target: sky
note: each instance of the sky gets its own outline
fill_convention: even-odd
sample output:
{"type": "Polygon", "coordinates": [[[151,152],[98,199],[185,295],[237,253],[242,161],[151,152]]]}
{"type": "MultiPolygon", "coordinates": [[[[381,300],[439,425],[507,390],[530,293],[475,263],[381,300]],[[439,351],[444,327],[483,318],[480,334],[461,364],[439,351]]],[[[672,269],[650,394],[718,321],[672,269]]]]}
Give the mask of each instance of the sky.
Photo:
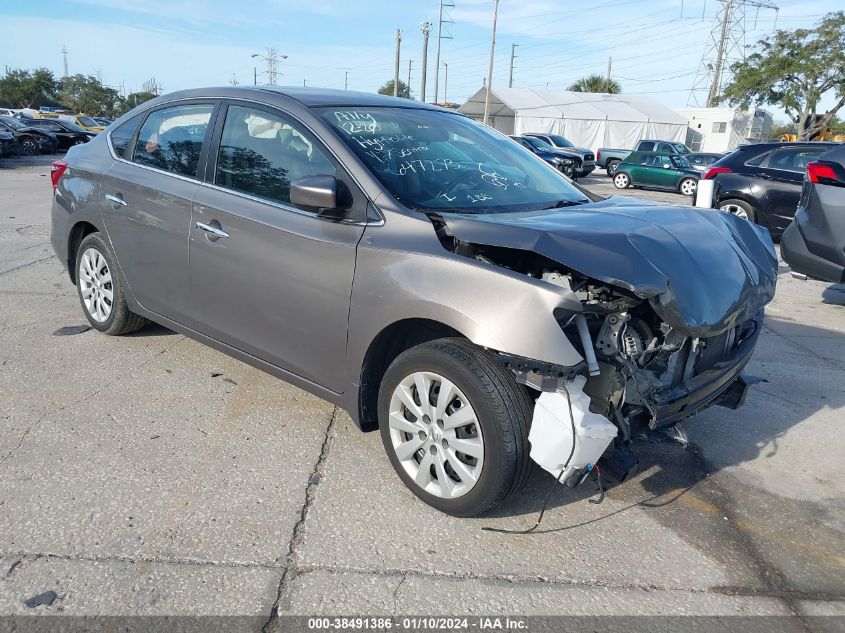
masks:
{"type": "MultiPolygon", "coordinates": [[[[438,0],[0,0],[0,69],[47,67],[60,77],[63,73],[62,48],[66,46],[69,72],[100,76],[103,83],[128,92],[140,90],[144,82],[154,77],[165,92],[192,87],[253,83],[255,71],[259,85],[267,82],[266,61],[251,56],[273,48],[288,58],[280,62],[278,84],[338,88],[371,92],[393,77],[395,29],[402,30],[400,77],[407,82],[410,59],[412,94],[419,97],[423,46],[422,23],[432,21],[428,53],[426,98],[434,100],[438,0]]],[[[563,89],[583,75],[607,72],[608,57],[612,57],[612,75],[625,92],[649,95],[673,109],[695,104],[689,94],[712,36],[719,0],[500,0],[493,85],[507,85],[512,47],[515,43],[514,87],[563,89]]],[[[486,76],[491,35],[493,0],[447,0],[442,31],[438,101],[444,101],[444,67],[448,65],[447,101],[461,103],[481,87],[486,76]]],[[[841,0],[773,0],[780,10],[746,8],[746,44],[750,46],[777,28],[811,27],[827,12],[842,8],[841,0]]]]}

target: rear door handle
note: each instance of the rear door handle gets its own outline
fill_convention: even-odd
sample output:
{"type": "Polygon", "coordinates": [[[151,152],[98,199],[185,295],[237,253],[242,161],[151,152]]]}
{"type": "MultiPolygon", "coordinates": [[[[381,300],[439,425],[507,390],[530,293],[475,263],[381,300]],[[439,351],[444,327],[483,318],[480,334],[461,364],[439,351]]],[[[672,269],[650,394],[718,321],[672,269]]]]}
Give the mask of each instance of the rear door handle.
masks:
{"type": "Polygon", "coordinates": [[[106,194],[105,199],[116,205],[121,206],[127,206],[127,202],[123,198],[116,195],[106,194]]]}
{"type": "Polygon", "coordinates": [[[230,237],[229,234],[221,229],[214,226],[197,221],[195,225],[197,228],[207,232],[216,238],[226,238],[230,237]]]}

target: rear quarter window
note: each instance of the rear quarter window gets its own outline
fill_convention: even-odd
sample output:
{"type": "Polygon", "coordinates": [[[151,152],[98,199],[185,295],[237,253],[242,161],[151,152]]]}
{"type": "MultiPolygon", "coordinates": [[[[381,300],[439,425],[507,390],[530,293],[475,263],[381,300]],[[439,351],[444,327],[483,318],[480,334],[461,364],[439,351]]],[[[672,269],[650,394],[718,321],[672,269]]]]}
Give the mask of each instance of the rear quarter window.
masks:
{"type": "Polygon", "coordinates": [[[133,117],[119,126],[110,133],[110,141],[115,154],[120,158],[128,158],[130,145],[133,138],[138,129],[143,118],[143,113],[133,117]]]}

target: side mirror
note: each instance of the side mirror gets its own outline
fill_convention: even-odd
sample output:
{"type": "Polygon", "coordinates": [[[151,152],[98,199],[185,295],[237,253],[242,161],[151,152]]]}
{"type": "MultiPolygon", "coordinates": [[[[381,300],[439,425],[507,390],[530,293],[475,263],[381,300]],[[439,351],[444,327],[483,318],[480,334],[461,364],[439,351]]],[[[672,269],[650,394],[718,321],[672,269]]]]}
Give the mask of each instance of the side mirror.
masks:
{"type": "Polygon", "coordinates": [[[668,164],[664,164],[663,167],[665,169],[671,169],[672,167],[672,166],[668,164]]]}
{"type": "Polygon", "coordinates": [[[325,175],[317,175],[301,179],[291,184],[290,189],[290,199],[293,206],[304,211],[313,212],[335,209],[337,205],[337,182],[335,176],[325,175]]]}

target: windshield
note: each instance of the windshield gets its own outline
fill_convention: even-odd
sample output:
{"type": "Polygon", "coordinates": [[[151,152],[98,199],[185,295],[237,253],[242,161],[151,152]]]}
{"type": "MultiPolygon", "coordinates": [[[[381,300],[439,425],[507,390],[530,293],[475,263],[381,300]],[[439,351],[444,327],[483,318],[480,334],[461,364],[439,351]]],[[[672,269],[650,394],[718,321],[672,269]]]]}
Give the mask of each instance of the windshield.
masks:
{"type": "Polygon", "coordinates": [[[554,152],[555,148],[543,140],[535,137],[525,136],[525,140],[536,149],[540,151],[549,152],[554,152]]]}
{"type": "Polygon", "coordinates": [[[98,127],[101,125],[97,121],[90,117],[85,116],[77,117],[77,122],[84,126],[93,127],[98,127]]]}
{"type": "Polygon", "coordinates": [[[678,143],[671,144],[679,154],[686,154],[690,153],[690,151],[685,145],[678,143]]]}
{"type": "Polygon", "coordinates": [[[54,121],[61,126],[70,131],[75,132],[82,132],[84,133],[88,131],[73,123],[68,121],[61,120],[63,121],[54,121]]]}
{"type": "Polygon", "coordinates": [[[318,110],[320,114],[389,191],[402,203],[414,210],[466,213],[494,213],[537,210],[590,201],[589,194],[574,185],[552,167],[490,128],[463,116],[437,111],[388,107],[362,108],[345,108],[331,107],[318,110]]]}
{"type": "Polygon", "coordinates": [[[549,135],[549,137],[554,143],[558,147],[573,147],[573,144],[567,139],[559,135],[549,135]]]}
{"type": "Polygon", "coordinates": [[[19,129],[27,127],[21,123],[17,120],[11,117],[5,116],[0,117],[0,121],[5,124],[9,127],[15,129],[19,129]]]}
{"type": "Polygon", "coordinates": [[[672,160],[676,167],[680,169],[692,169],[692,167],[686,158],[682,156],[672,156],[672,160]]]}

